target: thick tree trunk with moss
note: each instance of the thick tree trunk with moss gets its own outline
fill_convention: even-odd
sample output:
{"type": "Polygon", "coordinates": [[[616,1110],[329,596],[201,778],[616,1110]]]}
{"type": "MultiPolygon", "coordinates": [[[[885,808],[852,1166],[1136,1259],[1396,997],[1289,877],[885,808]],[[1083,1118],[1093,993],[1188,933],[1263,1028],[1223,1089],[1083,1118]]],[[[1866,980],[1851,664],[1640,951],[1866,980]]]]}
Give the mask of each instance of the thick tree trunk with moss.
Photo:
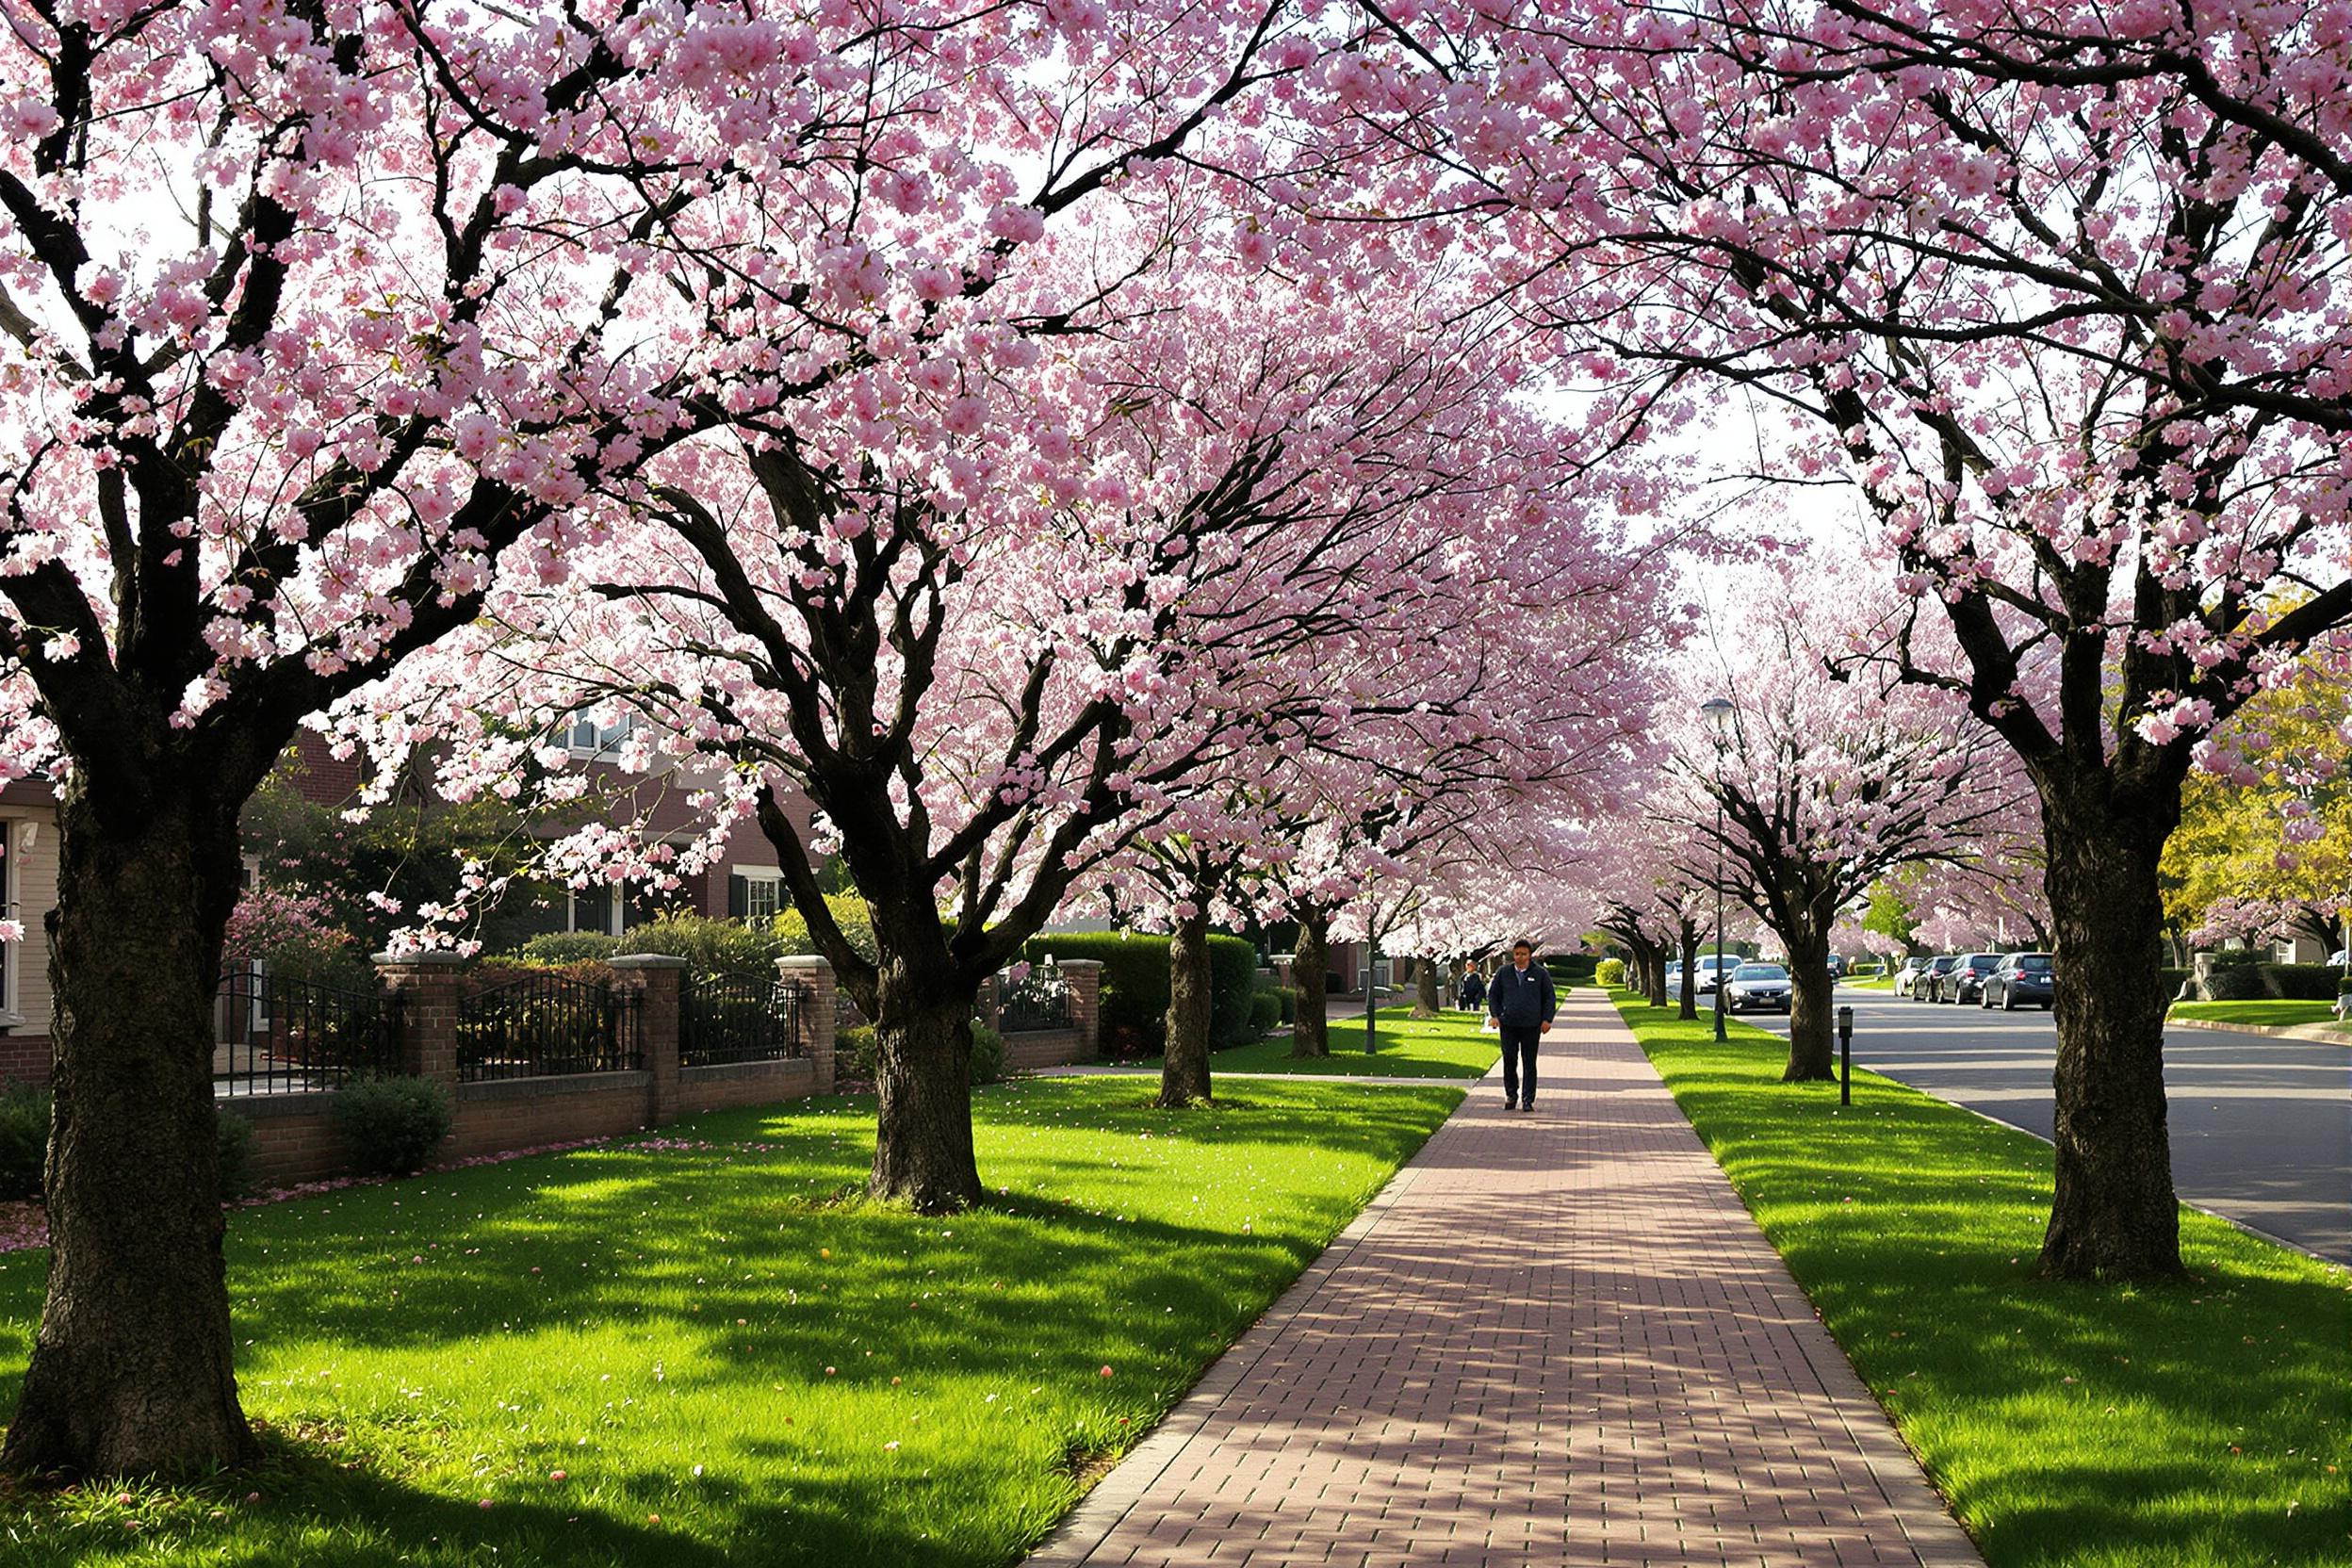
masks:
{"type": "Polygon", "coordinates": [[[46,1302],[1,1462],[17,1474],[58,1471],[80,1476],[200,1473],[253,1460],[258,1450],[237,1399],[224,1263],[212,1058],[222,935],[238,889],[237,807],[166,786],[102,796],[76,776],[60,799],[58,906],[49,919],[56,1050],[45,1200],[51,1242],[46,1302]]]}
{"type": "Polygon", "coordinates": [[[2167,1102],[2163,1075],[2163,1024],[2166,1003],[2161,977],[2163,910],[2158,871],[2163,846],[2179,814],[2176,790],[2169,821],[2161,802],[2121,805],[2086,790],[2076,795],[2046,788],[2043,794],[2050,902],[2054,923],[2056,1053],[2053,1205],[2039,1262],[2043,1274],[2064,1278],[2154,1279],[2180,1275],[2179,1211],[2169,1161],[2167,1102]]]}
{"type": "Polygon", "coordinates": [[[1171,932],[1169,950],[1170,1000],[1166,1018],[1166,1042],[1161,1090],[1156,1102],[1163,1107],[1175,1108],[1211,1100],[1210,1029],[1213,1000],[1213,975],[1208,945],[1209,918],[1204,906],[1199,913],[1179,920],[1171,932]]]}
{"type": "Polygon", "coordinates": [[[1298,1058],[1326,1058],[1330,1054],[1327,1018],[1329,911],[1316,909],[1300,916],[1293,967],[1295,1011],[1290,1055],[1298,1058]]]}
{"type": "Polygon", "coordinates": [[[1415,1021],[1436,1019],[1442,1009],[1438,959],[1425,956],[1416,961],[1416,1002],[1410,1016],[1415,1021]]]}

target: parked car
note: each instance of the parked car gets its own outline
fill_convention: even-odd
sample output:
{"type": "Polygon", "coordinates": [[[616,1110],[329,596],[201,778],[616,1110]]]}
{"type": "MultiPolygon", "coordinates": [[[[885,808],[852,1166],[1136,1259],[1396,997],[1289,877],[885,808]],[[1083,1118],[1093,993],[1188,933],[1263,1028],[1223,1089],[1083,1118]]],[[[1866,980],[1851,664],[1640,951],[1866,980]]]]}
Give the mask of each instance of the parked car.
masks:
{"type": "Polygon", "coordinates": [[[1936,1000],[1942,1003],[1964,1004],[1981,1000],[1983,984],[2001,964],[2001,955],[1981,953],[1964,956],[1937,980],[1936,1000]]]}
{"type": "MultiPolygon", "coordinates": [[[[1719,975],[1717,968],[1719,961],[1712,954],[1699,957],[1693,969],[1694,990],[1703,994],[1710,994],[1717,989],[1719,975]]],[[[1721,958],[1722,973],[1727,973],[1742,961],[1737,955],[1725,955],[1721,958]]]]}
{"type": "Polygon", "coordinates": [[[1664,988],[1669,996],[1677,996],[1680,991],[1683,966],[1678,960],[1668,964],[1664,971],[1664,988]]]}
{"type": "Polygon", "coordinates": [[[1912,956],[1906,957],[1893,974],[1893,992],[1899,996],[1910,996],[1919,978],[1927,972],[1930,960],[1923,956],[1912,956]]]}
{"type": "Polygon", "coordinates": [[[2005,956],[1982,988],[1982,1005],[1988,1009],[1998,1005],[2004,1011],[2015,1010],[2019,1004],[2036,1004],[2047,1010],[2052,1009],[2054,999],[2052,955],[2045,953],[2020,953],[2005,956]]]}
{"type": "Polygon", "coordinates": [[[1922,973],[1914,980],[1909,995],[1915,1000],[1934,1002],[1938,1000],[1937,991],[1940,981],[1959,961],[1959,955],[1939,955],[1927,959],[1922,973]]]}
{"type": "Polygon", "coordinates": [[[1781,964],[1752,962],[1740,964],[1731,972],[1726,988],[1726,1010],[1735,1013],[1751,1010],[1789,1012],[1792,1007],[1792,988],[1788,971],[1781,964]]]}
{"type": "Polygon", "coordinates": [[[1841,956],[1832,954],[1827,960],[1827,968],[1833,982],[1843,979],[1847,969],[1846,962],[1841,956]]]}

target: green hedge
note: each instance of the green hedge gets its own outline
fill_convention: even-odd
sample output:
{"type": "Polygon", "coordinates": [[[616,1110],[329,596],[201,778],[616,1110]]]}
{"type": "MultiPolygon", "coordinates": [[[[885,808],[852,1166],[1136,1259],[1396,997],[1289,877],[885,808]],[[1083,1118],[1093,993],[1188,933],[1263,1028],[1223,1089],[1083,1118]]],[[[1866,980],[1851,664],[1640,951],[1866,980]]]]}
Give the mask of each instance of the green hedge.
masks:
{"type": "Polygon", "coordinates": [[[2165,996],[2169,999],[2180,995],[2181,987],[2191,979],[2194,972],[2186,968],[2165,967],[2159,971],[2165,996]]]}
{"type": "MultiPolygon", "coordinates": [[[[1101,1015],[1105,1056],[1153,1055],[1164,1050],[1166,1015],[1169,1002],[1168,937],[1115,932],[1042,935],[1028,941],[1023,954],[1033,964],[1045,958],[1095,960],[1102,963],[1101,1015]]],[[[1209,939],[1212,976],[1211,1048],[1221,1049],[1250,1040],[1250,1012],[1258,965],[1256,948],[1243,939],[1214,933],[1209,939]]]]}
{"type": "Polygon", "coordinates": [[[2248,961],[2250,956],[2235,953],[2216,954],[2205,986],[2212,999],[2227,1001],[2264,999],[2332,1001],[2339,993],[2343,972],[2326,964],[2286,964],[2248,961]]]}
{"type": "Polygon", "coordinates": [[[1622,986],[1626,984],[1626,967],[1623,959],[1609,958],[1599,962],[1596,967],[1596,979],[1598,984],[1607,987],[1622,986]]]}

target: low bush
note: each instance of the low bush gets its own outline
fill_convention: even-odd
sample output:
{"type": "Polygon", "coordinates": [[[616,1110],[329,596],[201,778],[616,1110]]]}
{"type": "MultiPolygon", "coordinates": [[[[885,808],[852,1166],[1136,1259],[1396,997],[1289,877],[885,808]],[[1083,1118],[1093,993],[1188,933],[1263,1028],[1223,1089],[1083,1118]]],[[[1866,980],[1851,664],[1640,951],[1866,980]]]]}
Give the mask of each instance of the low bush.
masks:
{"type": "Polygon", "coordinates": [[[233,1111],[216,1108],[216,1140],[220,1199],[226,1203],[246,1197],[253,1187],[251,1166],[255,1135],[251,1122],[242,1115],[233,1111]]]}
{"type": "Polygon", "coordinates": [[[673,913],[629,928],[617,941],[621,949],[631,954],[650,954],[684,958],[696,972],[735,972],[773,979],[776,959],[793,950],[774,924],[754,924],[740,921],[673,913]]]}
{"type": "Polygon", "coordinates": [[[2159,972],[2164,994],[2169,999],[2178,997],[2183,986],[2193,978],[2193,971],[2185,968],[2164,967],[2159,972]]]}
{"type": "MultiPolygon", "coordinates": [[[[870,962],[879,958],[869,907],[861,896],[852,893],[825,895],[825,907],[853,950],[870,962]]],[[[816,955],[820,951],[808,931],[807,921],[796,907],[787,908],[776,916],[770,930],[778,955],[816,955]]]]}
{"type": "Polygon", "coordinates": [[[1625,965],[1622,959],[1609,958],[1600,961],[1595,968],[1595,981],[1603,987],[1615,987],[1625,985],[1625,965]]]}
{"type": "Polygon", "coordinates": [[[335,1097],[334,1112],[352,1169],[363,1174],[394,1176],[412,1174],[424,1167],[452,1126],[451,1105],[442,1085],[424,1077],[389,1075],[356,1081],[335,1097]]]}
{"type": "Polygon", "coordinates": [[[2219,960],[2228,955],[2217,955],[2205,979],[2205,990],[2212,1000],[2253,1000],[2268,994],[2261,970],[2256,964],[2246,962],[2224,963],[2219,960]]]}
{"type": "MultiPolygon", "coordinates": [[[[1158,1054],[1165,1047],[1165,1016],[1170,1000],[1167,937],[1127,933],[1062,933],[1033,938],[1023,951],[1028,961],[1086,959],[1102,963],[1100,1011],[1104,1055],[1116,1060],[1158,1054]]],[[[1212,983],[1211,1042],[1213,1050],[1247,1042],[1250,1037],[1251,999],[1257,989],[1257,954],[1250,941],[1215,933],[1209,939],[1212,983]]]]}
{"type": "Polygon", "coordinates": [[[10,1084],[0,1094],[0,1200],[19,1200],[38,1198],[41,1193],[50,1114],[49,1097],[45,1090],[23,1084],[10,1084]]]}
{"type": "Polygon", "coordinates": [[[836,1078],[874,1081],[876,1071],[876,1033],[873,1025],[862,1024],[839,1028],[836,1037],[836,1078]]]}
{"type": "Polygon", "coordinates": [[[2262,977],[2266,994],[2284,1000],[2316,1000],[2332,1002],[2340,992],[2344,972],[2326,964],[2274,964],[2261,965],[2259,972],[2262,977]]]}
{"type": "Polygon", "coordinates": [[[971,1081],[973,1085],[991,1084],[1002,1081],[1005,1074],[1005,1050],[1004,1037],[993,1027],[975,1021],[972,1027],[971,1081]]]}
{"type": "Polygon", "coordinates": [[[1544,963],[1552,972],[1556,981],[1592,984],[1602,960],[1592,954],[1579,953],[1545,956],[1544,963]]]}
{"type": "Polygon", "coordinates": [[[1262,1037],[1279,1026],[1282,1020],[1282,995],[1272,990],[1258,990],[1250,998],[1250,1030],[1252,1038],[1262,1037]]]}
{"type": "Polygon", "coordinates": [[[1297,1011],[1297,993],[1295,988],[1285,987],[1276,992],[1279,1009],[1278,1018],[1281,1025],[1289,1026],[1295,1023],[1297,1011]]]}
{"type": "Polygon", "coordinates": [[[535,965],[564,965],[608,959],[619,951],[619,938],[591,932],[554,932],[534,936],[521,944],[514,956],[535,965]]]}

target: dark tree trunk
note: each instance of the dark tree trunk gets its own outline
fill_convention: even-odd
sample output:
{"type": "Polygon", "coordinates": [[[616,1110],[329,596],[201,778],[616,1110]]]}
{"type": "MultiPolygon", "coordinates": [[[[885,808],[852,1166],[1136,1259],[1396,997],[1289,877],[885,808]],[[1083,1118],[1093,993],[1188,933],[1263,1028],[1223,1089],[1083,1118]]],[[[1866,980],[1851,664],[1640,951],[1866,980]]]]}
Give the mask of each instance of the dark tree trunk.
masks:
{"type": "Polygon", "coordinates": [[[1653,945],[1642,955],[1645,976],[1645,999],[1650,1005],[1662,1009],[1668,1004],[1665,978],[1665,947],[1653,945]]]}
{"type": "Polygon", "coordinates": [[[907,964],[902,956],[885,950],[876,982],[876,1042],[877,1136],[868,1192],[876,1199],[904,1202],[923,1213],[950,1213],[971,1207],[982,1200],[971,1119],[972,1020],[978,991],[939,980],[944,968],[907,964]]]}
{"type": "Polygon", "coordinates": [[[1301,916],[1294,957],[1293,979],[1296,1004],[1290,1055],[1302,1058],[1325,1058],[1330,1053],[1327,1019],[1329,912],[1317,909],[1301,916]]]}
{"type": "Polygon", "coordinates": [[[52,1127],[45,1176],[51,1254],[42,1318],[0,1463],[18,1473],[188,1474],[251,1462],[258,1450],[237,1400],[224,1259],[211,1055],[222,934],[237,894],[239,869],[235,806],[139,790],[137,804],[100,803],[78,777],[60,799],[58,905],[48,923],[56,1011],[52,1127]]]}
{"type": "Polygon", "coordinates": [[[1166,1042],[1161,1090],[1156,1104],[1172,1109],[1211,1100],[1210,1035],[1213,981],[1208,945],[1209,918],[1204,905],[1200,913],[1181,919],[1172,929],[1169,947],[1170,1000],[1166,1019],[1166,1042]]]}
{"type": "Polygon", "coordinates": [[[1697,955],[1697,926],[1695,922],[1687,919],[1681,922],[1678,934],[1681,962],[1678,1016],[1683,1021],[1694,1021],[1696,1017],[1694,971],[1697,955]]]}
{"type": "Polygon", "coordinates": [[[2044,1275],[2064,1278],[2162,1278],[2180,1274],[2178,1201],[2170,1168],[2162,1031],[2166,1000],[2161,979],[2163,913],[2157,864],[2178,814],[2176,791],[2171,817],[2144,806],[2127,809],[2105,798],[2073,800],[2056,789],[2043,792],[2050,902],[2053,910],[2056,1029],[2054,1197],[2039,1265],[2044,1275]]]}
{"type": "Polygon", "coordinates": [[[1788,947],[1792,988],[1788,1057],[1784,1072],[1784,1082],[1833,1081],[1836,1077],[1834,981],[1828,967],[1827,923],[1807,930],[1804,925],[1778,933],[1788,947]]]}
{"type": "Polygon", "coordinates": [[[1418,959],[1416,965],[1416,1003],[1410,1016],[1416,1021],[1438,1018],[1442,1009],[1438,962],[1434,957],[1425,956],[1418,959]]]}

